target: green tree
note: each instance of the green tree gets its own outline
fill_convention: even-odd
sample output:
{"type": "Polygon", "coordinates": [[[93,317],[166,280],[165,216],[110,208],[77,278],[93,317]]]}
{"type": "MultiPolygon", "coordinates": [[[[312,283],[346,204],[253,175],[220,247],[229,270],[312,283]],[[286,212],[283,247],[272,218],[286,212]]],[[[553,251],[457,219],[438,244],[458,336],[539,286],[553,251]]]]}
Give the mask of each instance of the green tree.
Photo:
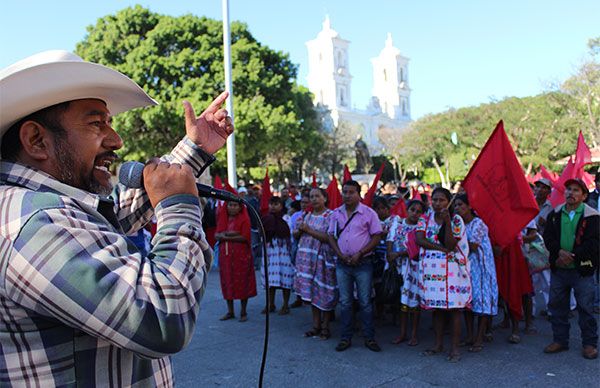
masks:
{"type": "MultiPolygon", "coordinates": [[[[144,159],[167,151],[184,135],[182,100],[187,99],[198,110],[203,109],[224,87],[222,22],[191,15],[175,17],[155,13],[138,5],[98,19],[95,25],[88,27],[85,39],[77,45],[77,53],[85,59],[113,67],[132,78],[153,97],[160,102],[159,106],[125,113],[116,117],[115,124],[123,138],[128,139],[122,153],[125,159],[144,159]]],[[[282,159],[286,151],[296,155],[310,155],[306,149],[315,145],[306,139],[319,136],[311,110],[305,102],[311,98],[307,90],[296,86],[297,66],[290,61],[288,54],[273,50],[257,41],[242,22],[232,22],[231,27],[231,45],[237,161],[242,170],[249,171],[250,167],[264,166],[267,161],[275,161],[282,168],[292,168],[282,159]]],[[[225,165],[225,149],[217,153],[217,167],[225,165]]]]}

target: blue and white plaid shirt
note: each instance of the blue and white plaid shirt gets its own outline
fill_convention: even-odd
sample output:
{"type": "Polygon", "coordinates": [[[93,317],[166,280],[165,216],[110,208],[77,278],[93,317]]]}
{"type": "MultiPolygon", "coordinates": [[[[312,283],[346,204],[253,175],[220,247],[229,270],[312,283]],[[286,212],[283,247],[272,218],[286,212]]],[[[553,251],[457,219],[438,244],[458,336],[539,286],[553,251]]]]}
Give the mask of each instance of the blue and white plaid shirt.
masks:
{"type": "MultiPolygon", "coordinates": [[[[198,198],[190,195],[176,195],[163,200],[153,211],[144,190],[115,190],[118,200],[114,208],[119,225],[102,211],[102,200],[97,196],[64,184],[44,173],[15,163],[0,160],[0,385],[39,387],[62,386],[173,386],[173,378],[169,355],[177,352],[188,344],[194,331],[199,302],[205,287],[206,275],[212,256],[201,226],[201,211],[198,198]],[[123,234],[137,230],[151,218],[154,213],[158,223],[151,252],[144,258],[123,234]]],[[[198,173],[204,164],[196,146],[188,139],[183,139],[165,159],[189,165],[198,173]]]]}

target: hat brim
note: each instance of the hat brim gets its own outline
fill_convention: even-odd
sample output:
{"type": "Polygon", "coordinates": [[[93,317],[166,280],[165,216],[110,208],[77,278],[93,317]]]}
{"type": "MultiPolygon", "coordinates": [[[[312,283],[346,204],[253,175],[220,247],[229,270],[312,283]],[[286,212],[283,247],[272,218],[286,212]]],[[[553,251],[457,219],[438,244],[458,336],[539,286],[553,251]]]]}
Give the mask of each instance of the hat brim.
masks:
{"type": "Polygon", "coordinates": [[[67,101],[83,99],[99,99],[105,102],[110,113],[114,115],[136,108],[159,104],[140,87],[124,74],[102,65],[81,61],[56,61],[26,68],[8,75],[0,81],[0,137],[16,122],[30,114],[47,107],[67,101]]]}
{"type": "Polygon", "coordinates": [[[571,184],[575,184],[582,188],[583,192],[587,194],[589,194],[589,190],[587,186],[581,181],[577,179],[570,179],[566,181],[564,185],[565,188],[571,185],[571,184]]]}

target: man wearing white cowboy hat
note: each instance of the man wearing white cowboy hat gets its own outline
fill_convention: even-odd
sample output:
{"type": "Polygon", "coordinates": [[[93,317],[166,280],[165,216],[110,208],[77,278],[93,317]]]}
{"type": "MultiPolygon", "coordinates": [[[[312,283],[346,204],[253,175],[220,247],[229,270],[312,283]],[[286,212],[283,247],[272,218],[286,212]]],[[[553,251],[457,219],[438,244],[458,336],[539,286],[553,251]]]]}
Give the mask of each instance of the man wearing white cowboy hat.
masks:
{"type": "Polygon", "coordinates": [[[0,71],[0,129],[1,149],[0,172],[0,345],[0,380],[2,384],[36,386],[172,386],[173,380],[169,355],[181,350],[191,339],[211,257],[210,250],[202,232],[201,213],[195,179],[214,158],[211,154],[222,147],[233,128],[226,111],[220,108],[228,93],[223,93],[197,118],[190,103],[184,102],[186,135],[169,155],[148,164],[144,171],[144,189],[114,190],[115,201],[106,197],[112,190],[109,169],[123,143],[111,125],[111,115],[132,109],[157,104],[139,86],[121,73],[62,51],[49,51],[32,56],[0,71]],[[145,258],[125,236],[143,226],[154,214],[159,224],[151,252],[145,258]]]}

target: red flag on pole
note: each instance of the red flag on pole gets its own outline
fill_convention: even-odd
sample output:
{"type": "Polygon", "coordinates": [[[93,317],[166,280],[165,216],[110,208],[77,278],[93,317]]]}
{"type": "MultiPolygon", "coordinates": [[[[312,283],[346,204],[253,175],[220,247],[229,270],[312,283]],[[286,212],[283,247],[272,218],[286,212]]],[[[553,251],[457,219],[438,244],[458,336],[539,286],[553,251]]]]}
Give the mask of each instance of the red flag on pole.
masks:
{"type": "Polygon", "coordinates": [[[540,170],[539,174],[540,174],[542,178],[544,178],[548,179],[554,184],[558,177],[557,174],[548,171],[544,166],[540,164],[540,170]]]}
{"type": "Polygon", "coordinates": [[[343,171],[343,183],[348,182],[346,181],[352,180],[352,177],[348,166],[345,163],[343,171]]]}
{"type": "Polygon", "coordinates": [[[390,210],[390,214],[399,216],[402,218],[406,218],[407,216],[407,212],[406,205],[402,196],[390,210]]]}
{"type": "Polygon", "coordinates": [[[575,157],[575,162],[574,160],[575,165],[576,173],[579,173],[578,169],[583,169],[584,165],[591,163],[591,152],[589,148],[585,142],[582,132],[580,130],[578,137],[577,147],[575,157]]]}
{"type": "Polygon", "coordinates": [[[225,190],[237,196],[238,194],[237,190],[230,185],[229,182],[226,181],[224,187],[225,190]]]}
{"type": "Polygon", "coordinates": [[[318,187],[317,184],[316,174],[314,171],[312,174],[312,188],[316,188],[318,187]]]}
{"type": "Polygon", "coordinates": [[[384,163],[382,163],[375,177],[371,186],[365,195],[363,199],[363,204],[370,207],[371,205],[376,192],[378,183],[382,175],[385,166],[384,163]]]}
{"type": "Polygon", "coordinates": [[[267,214],[268,212],[268,207],[269,201],[272,196],[272,194],[270,186],[270,179],[268,173],[268,168],[267,168],[265,176],[263,180],[262,189],[262,193],[260,201],[260,208],[261,214],[267,214]]]}
{"type": "Polygon", "coordinates": [[[219,175],[216,175],[215,177],[214,184],[214,188],[219,190],[223,189],[223,186],[222,181],[219,175]]]}
{"type": "Polygon", "coordinates": [[[328,208],[332,210],[342,205],[343,201],[342,196],[339,190],[338,186],[338,182],[334,174],[331,182],[326,189],[328,197],[328,208]]]}
{"type": "Polygon", "coordinates": [[[470,204],[488,226],[491,239],[497,244],[504,247],[513,242],[524,226],[536,216],[539,210],[534,197],[525,177],[523,170],[513,150],[509,140],[504,130],[502,121],[500,120],[463,182],[464,187],[469,197],[470,204]]]}
{"type": "Polygon", "coordinates": [[[553,188],[551,193],[548,199],[551,203],[554,208],[561,204],[565,202],[564,192],[565,190],[564,183],[568,180],[576,177],[575,163],[573,161],[570,157],[568,162],[559,178],[553,183],[553,188]]]}

